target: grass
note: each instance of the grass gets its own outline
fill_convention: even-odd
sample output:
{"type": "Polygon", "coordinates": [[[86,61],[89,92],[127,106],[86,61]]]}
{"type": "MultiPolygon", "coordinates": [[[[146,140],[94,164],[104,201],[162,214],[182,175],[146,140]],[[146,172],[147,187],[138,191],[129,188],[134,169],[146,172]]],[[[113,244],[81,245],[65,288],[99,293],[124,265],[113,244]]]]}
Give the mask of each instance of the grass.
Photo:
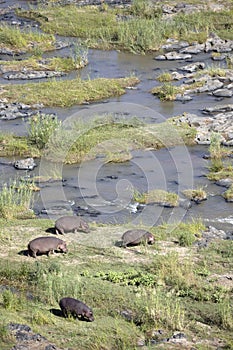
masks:
{"type": "Polygon", "coordinates": [[[183,191],[183,194],[188,198],[193,201],[198,203],[202,201],[207,199],[207,195],[205,190],[202,188],[199,188],[195,189],[188,189],[183,191]]]}
{"type": "Polygon", "coordinates": [[[168,147],[180,144],[193,144],[195,136],[195,129],[185,125],[177,126],[173,125],[172,119],[160,124],[144,125],[138,122],[136,118],[120,121],[116,119],[111,115],[101,117],[95,116],[91,122],[85,122],[73,123],[67,127],[65,124],[59,127],[60,123],[56,118],[42,115],[33,117],[29,120],[28,125],[29,134],[28,137],[21,137],[5,134],[0,135],[0,155],[4,156],[21,155],[38,157],[42,156],[55,162],[77,163],[100,156],[104,156],[106,162],[119,162],[131,160],[131,150],[138,149],[159,149],[163,147],[168,147]]]}
{"type": "Polygon", "coordinates": [[[136,53],[143,53],[158,50],[160,46],[169,38],[181,40],[186,40],[191,43],[194,41],[205,42],[208,36],[211,31],[216,32],[222,39],[232,39],[232,30],[233,16],[231,10],[213,11],[203,11],[187,14],[178,13],[174,17],[168,21],[162,17],[161,5],[154,4],[150,1],[138,1],[133,2],[132,6],[126,9],[104,6],[100,7],[96,6],[91,6],[83,8],[79,8],[75,6],[49,6],[42,8],[26,11],[19,10],[18,14],[24,17],[33,18],[40,22],[42,28],[45,32],[67,36],[72,36],[82,38],[86,43],[90,47],[105,49],[118,49],[127,50],[136,53]],[[129,16],[127,20],[123,16],[129,16]]]}
{"type": "Polygon", "coordinates": [[[34,71],[59,71],[68,72],[75,69],[80,68],[76,63],[73,58],[67,57],[61,58],[63,57],[55,57],[44,60],[40,57],[38,57],[32,56],[27,59],[21,60],[1,61],[0,64],[5,73],[8,72],[16,71],[20,71],[23,69],[29,71],[33,70],[34,71]]]}
{"type": "Polygon", "coordinates": [[[223,197],[227,200],[225,201],[232,202],[233,200],[233,185],[232,185],[223,193],[223,197]]]}
{"type": "Polygon", "coordinates": [[[2,157],[11,156],[17,156],[34,157],[39,156],[40,152],[35,147],[29,146],[26,137],[21,137],[8,133],[1,133],[0,131],[0,153],[2,157]]]}
{"type": "Polygon", "coordinates": [[[51,50],[55,48],[55,39],[54,35],[43,34],[30,31],[24,32],[17,28],[11,26],[5,25],[0,25],[0,40],[2,48],[7,48],[14,51],[14,52],[18,52],[22,50],[32,52],[40,50],[46,51],[47,50],[51,50]]]}
{"type": "Polygon", "coordinates": [[[227,148],[222,146],[221,143],[221,135],[218,133],[212,132],[211,136],[209,149],[210,155],[210,161],[209,172],[207,175],[207,179],[217,181],[226,178],[233,178],[233,170],[232,165],[230,160],[228,158],[224,163],[224,159],[229,155],[231,155],[231,150],[227,149],[227,148]]]}
{"type": "Polygon", "coordinates": [[[58,119],[56,116],[52,115],[37,114],[29,119],[27,123],[28,125],[28,139],[29,143],[36,146],[40,150],[44,148],[47,144],[49,140],[49,139],[55,131],[56,129],[60,128],[62,123],[58,119]]]}
{"type": "Polygon", "coordinates": [[[92,222],[88,246],[84,243],[86,238],[79,232],[75,237],[72,233],[65,236],[70,253],[39,257],[37,261],[26,256],[17,253],[26,248],[28,241],[40,235],[49,235],[43,231],[54,223],[50,220],[42,219],[5,221],[0,219],[0,239],[2,250],[0,265],[0,283],[12,288],[0,293],[0,304],[2,324],[0,328],[2,348],[7,349],[8,342],[15,343],[14,339],[6,328],[9,322],[16,322],[29,325],[34,331],[41,334],[61,348],[77,348],[78,343],[80,350],[97,349],[135,349],[139,338],[149,343],[155,330],[162,329],[164,334],[156,340],[169,337],[176,331],[182,331],[196,348],[197,343],[203,340],[208,343],[211,350],[215,348],[213,338],[225,345],[230,344],[232,328],[232,316],[230,309],[232,290],[221,284],[215,276],[227,275],[232,267],[232,240],[224,241],[218,240],[209,245],[207,249],[198,250],[193,246],[179,246],[174,241],[179,233],[192,232],[200,236],[204,225],[200,222],[181,223],[172,229],[171,225],[165,225],[149,228],[155,234],[156,244],[152,246],[141,246],[125,250],[112,244],[104,248],[98,238],[120,237],[128,226],[103,225],[99,226],[92,222]],[[80,299],[93,308],[95,321],[90,323],[61,318],[49,309],[59,310],[58,302],[61,297],[68,295],[80,299]],[[208,332],[199,331],[200,324],[208,328],[208,332]],[[129,316],[129,320],[125,319],[124,314],[129,316]],[[27,298],[27,293],[34,297],[27,298]]]}
{"type": "Polygon", "coordinates": [[[113,79],[101,78],[90,80],[82,80],[78,78],[71,80],[58,81],[54,79],[47,82],[21,84],[13,85],[15,84],[4,85],[2,94],[2,98],[6,98],[10,102],[19,101],[28,104],[41,103],[45,106],[52,107],[69,107],[76,104],[82,104],[87,102],[91,102],[115,96],[119,96],[125,93],[125,88],[129,86],[133,86],[139,83],[139,79],[135,77],[127,77],[125,78],[113,79]]]}
{"type": "Polygon", "coordinates": [[[145,193],[141,193],[137,191],[134,191],[134,195],[133,196],[134,201],[138,202],[142,204],[156,203],[161,204],[165,204],[172,207],[175,207],[179,205],[179,196],[175,193],[165,191],[165,190],[156,189],[145,193]]]}
{"type": "Polygon", "coordinates": [[[176,95],[184,92],[184,89],[181,87],[173,85],[170,83],[165,82],[163,85],[159,86],[157,86],[151,90],[151,93],[154,95],[158,95],[159,99],[163,101],[173,101],[176,99],[176,95]]]}
{"type": "Polygon", "coordinates": [[[158,76],[157,79],[159,82],[169,82],[173,80],[172,74],[168,72],[164,72],[158,76]]]}
{"type": "Polygon", "coordinates": [[[26,217],[24,218],[30,217],[28,218],[35,216],[31,208],[33,197],[33,187],[28,183],[23,181],[23,179],[17,179],[12,181],[7,184],[3,184],[0,194],[0,217],[2,217],[9,220],[15,218],[26,217]]]}

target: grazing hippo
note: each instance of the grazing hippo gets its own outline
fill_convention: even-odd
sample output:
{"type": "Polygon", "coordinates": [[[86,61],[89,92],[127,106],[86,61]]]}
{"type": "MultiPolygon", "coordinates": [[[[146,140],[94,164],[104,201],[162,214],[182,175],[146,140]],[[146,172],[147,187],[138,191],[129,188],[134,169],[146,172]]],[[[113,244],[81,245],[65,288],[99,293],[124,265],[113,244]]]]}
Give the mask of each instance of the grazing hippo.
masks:
{"type": "Polygon", "coordinates": [[[141,229],[133,229],[125,232],[122,237],[122,245],[123,247],[130,246],[138,245],[144,242],[145,242],[148,244],[153,244],[154,242],[154,236],[149,232],[145,230],[141,229]]]}
{"type": "Polygon", "coordinates": [[[62,240],[55,237],[39,237],[29,242],[28,247],[28,251],[29,255],[35,258],[36,258],[38,253],[45,254],[49,255],[50,252],[54,253],[55,250],[59,250],[66,253],[67,249],[66,242],[62,240]]]}
{"type": "Polygon", "coordinates": [[[55,225],[55,230],[56,234],[63,234],[68,232],[72,232],[76,233],[78,231],[82,231],[86,233],[90,232],[89,226],[87,222],[86,222],[81,218],[77,216],[64,216],[56,220],[55,225]]]}
{"type": "Polygon", "coordinates": [[[73,298],[67,297],[65,297],[60,300],[59,304],[64,317],[69,317],[67,316],[71,315],[75,317],[87,320],[91,322],[94,321],[94,318],[92,310],[85,304],[83,302],[73,298]]]}

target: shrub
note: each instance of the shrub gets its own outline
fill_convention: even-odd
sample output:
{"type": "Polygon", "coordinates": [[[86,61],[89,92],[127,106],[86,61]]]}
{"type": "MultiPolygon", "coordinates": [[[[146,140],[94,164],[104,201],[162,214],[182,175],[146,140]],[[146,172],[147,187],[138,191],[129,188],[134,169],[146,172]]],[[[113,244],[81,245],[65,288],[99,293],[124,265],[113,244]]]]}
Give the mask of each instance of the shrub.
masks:
{"type": "Polygon", "coordinates": [[[34,144],[40,149],[46,148],[45,147],[48,142],[50,137],[56,129],[60,127],[61,126],[61,122],[60,120],[59,122],[57,117],[53,115],[38,114],[35,116],[30,118],[28,122],[29,128],[28,126],[29,141],[33,144],[34,144]]]}
{"type": "Polygon", "coordinates": [[[35,215],[31,209],[33,198],[33,187],[31,183],[27,183],[22,179],[14,179],[16,180],[11,180],[8,184],[4,184],[1,190],[0,195],[0,217],[8,219],[24,217],[32,217],[35,215]]]}

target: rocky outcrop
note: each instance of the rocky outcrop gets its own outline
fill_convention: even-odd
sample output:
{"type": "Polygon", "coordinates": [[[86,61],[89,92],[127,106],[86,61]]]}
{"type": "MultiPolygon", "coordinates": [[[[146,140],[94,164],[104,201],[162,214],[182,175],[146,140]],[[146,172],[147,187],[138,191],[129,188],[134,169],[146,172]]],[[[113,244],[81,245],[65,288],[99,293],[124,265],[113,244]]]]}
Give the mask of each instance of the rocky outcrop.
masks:
{"type": "Polygon", "coordinates": [[[38,79],[47,78],[60,77],[66,75],[66,73],[65,72],[57,71],[24,71],[20,72],[16,72],[5,74],[3,76],[4,79],[13,80],[25,80],[38,79]]]}
{"type": "Polygon", "coordinates": [[[43,107],[43,105],[41,104],[27,105],[23,103],[17,102],[13,103],[9,103],[6,99],[0,99],[0,119],[5,120],[11,120],[19,118],[26,118],[38,113],[38,109],[43,107]]]}
{"type": "Polygon", "coordinates": [[[37,333],[34,333],[29,326],[21,324],[13,323],[9,323],[8,328],[9,332],[13,335],[16,341],[16,344],[10,349],[13,350],[62,350],[56,346],[48,341],[45,337],[37,333]]]}
{"type": "Polygon", "coordinates": [[[211,132],[218,132],[221,136],[221,143],[226,146],[233,146],[233,122],[232,124],[233,116],[233,111],[226,113],[220,113],[214,116],[204,117],[200,117],[194,114],[184,113],[181,117],[177,117],[174,122],[178,125],[181,123],[186,123],[190,126],[196,128],[197,132],[195,140],[197,144],[210,144],[211,132]]]}
{"type": "Polygon", "coordinates": [[[14,167],[19,170],[32,170],[36,167],[36,163],[35,163],[33,158],[26,158],[28,159],[16,160],[14,163],[14,167]]]}

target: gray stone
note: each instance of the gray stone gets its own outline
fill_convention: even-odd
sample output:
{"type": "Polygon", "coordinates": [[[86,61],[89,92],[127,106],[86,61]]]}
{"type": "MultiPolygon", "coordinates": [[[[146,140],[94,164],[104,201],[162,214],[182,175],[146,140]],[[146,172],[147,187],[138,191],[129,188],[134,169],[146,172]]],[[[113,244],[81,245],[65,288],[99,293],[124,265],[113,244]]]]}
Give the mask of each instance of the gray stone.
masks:
{"type": "Polygon", "coordinates": [[[206,84],[201,87],[197,88],[196,91],[197,92],[201,93],[204,92],[209,92],[222,88],[224,84],[220,81],[217,79],[211,80],[213,79],[209,79],[206,83],[206,84]]]}
{"type": "Polygon", "coordinates": [[[187,102],[193,99],[192,98],[192,97],[188,95],[177,94],[175,98],[175,101],[187,102]]]}
{"type": "Polygon", "coordinates": [[[19,170],[33,170],[36,165],[36,163],[35,163],[33,158],[26,158],[28,159],[18,160],[14,162],[14,167],[19,170]]]}
{"type": "Polygon", "coordinates": [[[205,67],[205,63],[203,62],[197,62],[181,67],[180,68],[180,69],[188,72],[194,72],[199,69],[204,69],[205,67]]]}
{"type": "Polygon", "coordinates": [[[193,57],[189,54],[182,53],[178,53],[174,51],[170,52],[169,52],[165,54],[166,59],[169,60],[183,60],[190,59],[193,57]]]}
{"type": "Polygon", "coordinates": [[[229,188],[233,183],[233,179],[227,178],[223,179],[221,179],[215,182],[216,185],[229,188]]]}
{"type": "Polygon", "coordinates": [[[217,97],[232,97],[233,93],[232,91],[227,89],[228,88],[224,88],[222,89],[218,89],[212,92],[212,96],[213,95],[217,97]]]}
{"type": "Polygon", "coordinates": [[[45,78],[60,77],[66,75],[66,73],[65,72],[57,71],[28,71],[26,72],[19,72],[8,74],[4,74],[3,77],[4,79],[13,80],[25,80],[40,79],[45,78]]]}
{"type": "Polygon", "coordinates": [[[165,55],[159,55],[154,58],[156,60],[161,60],[159,61],[165,60],[166,60],[166,59],[165,55]]]}
{"type": "Polygon", "coordinates": [[[189,46],[180,50],[179,52],[185,54],[197,54],[201,52],[203,52],[203,51],[205,47],[205,45],[203,44],[199,44],[197,43],[191,46],[189,46]]]}

